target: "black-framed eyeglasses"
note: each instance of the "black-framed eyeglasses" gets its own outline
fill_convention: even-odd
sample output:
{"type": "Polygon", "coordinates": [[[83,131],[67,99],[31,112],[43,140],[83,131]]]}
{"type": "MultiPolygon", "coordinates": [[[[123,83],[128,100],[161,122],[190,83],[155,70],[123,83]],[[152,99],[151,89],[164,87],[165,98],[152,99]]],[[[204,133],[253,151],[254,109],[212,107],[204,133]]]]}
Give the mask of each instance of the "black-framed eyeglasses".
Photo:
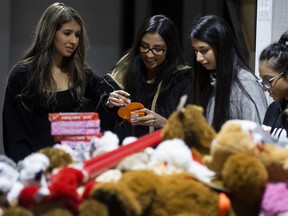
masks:
{"type": "Polygon", "coordinates": [[[262,86],[263,87],[267,90],[269,90],[273,87],[272,86],[273,81],[284,74],[284,72],[281,72],[281,73],[267,80],[260,79],[259,82],[262,86]]]}
{"type": "Polygon", "coordinates": [[[144,53],[146,54],[150,51],[154,54],[152,55],[161,56],[162,56],[166,50],[167,49],[161,48],[150,48],[144,45],[140,45],[139,49],[140,53],[144,53]]]}

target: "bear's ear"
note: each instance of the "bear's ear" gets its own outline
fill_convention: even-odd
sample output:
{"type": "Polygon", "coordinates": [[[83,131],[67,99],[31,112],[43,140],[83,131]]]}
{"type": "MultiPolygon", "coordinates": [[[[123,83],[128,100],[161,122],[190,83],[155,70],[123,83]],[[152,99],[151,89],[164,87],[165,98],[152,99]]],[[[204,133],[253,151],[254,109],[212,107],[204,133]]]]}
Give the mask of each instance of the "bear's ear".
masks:
{"type": "Polygon", "coordinates": [[[231,195],[232,199],[232,205],[236,212],[240,210],[239,215],[253,215],[258,215],[260,206],[266,183],[268,182],[268,173],[264,165],[256,158],[243,153],[236,153],[228,158],[224,165],[222,172],[223,183],[224,187],[228,190],[231,195]]]}
{"type": "Polygon", "coordinates": [[[183,128],[185,132],[185,139],[184,139],[187,145],[191,148],[198,151],[202,156],[209,153],[212,140],[214,139],[216,135],[216,131],[214,129],[207,121],[203,113],[203,108],[200,106],[189,104],[188,104],[185,108],[183,123],[183,128]]]}
{"type": "Polygon", "coordinates": [[[92,195],[91,198],[92,198],[98,202],[103,203],[106,207],[108,209],[109,215],[113,216],[126,215],[141,215],[141,211],[142,211],[141,207],[132,191],[124,184],[107,182],[108,183],[102,183],[97,185],[93,189],[92,195]]]}
{"type": "Polygon", "coordinates": [[[165,140],[177,138],[184,140],[185,140],[185,131],[183,127],[183,120],[184,116],[182,111],[176,111],[172,113],[168,119],[161,133],[162,140],[165,140]]]}
{"type": "Polygon", "coordinates": [[[159,180],[159,176],[149,171],[145,170],[141,170],[137,171],[129,171],[123,174],[122,178],[117,182],[106,182],[98,184],[92,188],[90,193],[90,197],[99,202],[103,203],[106,207],[108,209],[109,215],[113,216],[140,215],[145,215],[151,206],[156,196],[156,188],[162,183],[159,180]]]}
{"type": "Polygon", "coordinates": [[[110,215],[108,210],[105,204],[93,199],[89,198],[88,198],[80,204],[79,209],[79,215],[91,215],[102,216],[106,216],[110,215]]]}

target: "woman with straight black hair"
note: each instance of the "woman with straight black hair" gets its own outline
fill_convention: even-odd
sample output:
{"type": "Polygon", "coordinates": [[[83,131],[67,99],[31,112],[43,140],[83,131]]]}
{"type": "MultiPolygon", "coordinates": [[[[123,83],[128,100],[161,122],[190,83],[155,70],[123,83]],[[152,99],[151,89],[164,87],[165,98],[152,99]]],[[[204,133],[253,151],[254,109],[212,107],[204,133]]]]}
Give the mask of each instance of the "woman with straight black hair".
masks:
{"type": "Polygon", "coordinates": [[[99,111],[101,119],[101,129],[114,131],[120,138],[120,140],[128,136],[134,136],[138,137],[149,133],[164,126],[168,117],[176,108],[182,95],[190,94],[191,90],[191,68],[186,63],[182,54],[181,45],[176,26],[169,18],[163,15],[156,15],[147,19],[140,28],[132,46],[128,51],[117,63],[107,77],[113,81],[117,85],[103,97],[102,104],[102,112],[99,111]],[[139,102],[143,104],[145,108],[137,111],[144,112],[145,116],[133,118],[131,124],[117,116],[117,110],[131,102],[139,102]]]}
{"type": "Polygon", "coordinates": [[[195,75],[193,83],[192,99],[194,103],[204,107],[206,117],[209,122],[218,132],[225,121],[231,119],[242,119],[254,121],[258,123],[262,123],[267,105],[266,99],[256,77],[249,68],[243,59],[236,45],[233,33],[226,21],[221,17],[214,15],[208,15],[196,20],[193,24],[191,34],[192,46],[194,50],[194,65],[195,75]]]}

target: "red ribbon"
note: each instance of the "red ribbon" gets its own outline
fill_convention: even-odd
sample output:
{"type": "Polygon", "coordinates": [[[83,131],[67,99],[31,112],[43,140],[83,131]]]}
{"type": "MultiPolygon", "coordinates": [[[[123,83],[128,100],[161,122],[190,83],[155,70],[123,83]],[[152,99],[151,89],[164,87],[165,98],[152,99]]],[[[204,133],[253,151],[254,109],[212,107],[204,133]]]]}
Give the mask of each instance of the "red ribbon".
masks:
{"type": "Polygon", "coordinates": [[[132,143],[124,146],[120,146],[118,149],[102,154],[84,162],[83,167],[87,172],[89,176],[89,178],[93,178],[102,172],[114,166],[122,159],[123,159],[128,156],[141,151],[148,147],[153,147],[159,144],[162,140],[161,133],[162,129],[156,131],[146,135],[142,136],[132,143]]]}

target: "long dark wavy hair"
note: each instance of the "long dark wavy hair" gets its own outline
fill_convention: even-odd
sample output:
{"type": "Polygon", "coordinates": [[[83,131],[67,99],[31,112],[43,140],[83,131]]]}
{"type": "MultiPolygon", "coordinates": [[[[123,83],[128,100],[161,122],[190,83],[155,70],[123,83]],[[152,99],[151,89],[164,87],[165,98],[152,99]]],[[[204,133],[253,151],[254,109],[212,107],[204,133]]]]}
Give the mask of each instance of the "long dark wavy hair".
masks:
{"type": "Polygon", "coordinates": [[[27,51],[25,55],[14,67],[28,66],[28,82],[21,94],[22,104],[26,97],[33,97],[33,95],[38,94],[44,95],[45,101],[48,106],[54,103],[57,89],[56,83],[53,79],[52,74],[54,47],[54,40],[55,34],[64,24],[74,20],[80,25],[81,30],[78,47],[72,55],[63,59],[61,66],[68,72],[69,78],[69,88],[80,109],[85,102],[84,93],[86,81],[86,74],[84,70],[87,65],[85,61],[88,43],[86,30],[82,19],[76,10],[62,3],[56,2],[48,7],[41,16],[36,28],[34,40],[31,46],[27,51]]]}
{"type": "Polygon", "coordinates": [[[166,44],[167,48],[166,53],[166,57],[164,61],[159,67],[156,77],[155,82],[156,85],[162,81],[162,83],[158,99],[157,101],[158,109],[165,109],[165,95],[167,95],[170,88],[173,84],[173,77],[175,77],[174,73],[179,65],[186,65],[181,48],[180,38],[179,37],[178,30],[172,20],[167,17],[163,15],[154,15],[146,20],[141,26],[135,39],[133,44],[124,60],[114,67],[122,67],[124,63],[127,66],[128,70],[124,78],[124,84],[126,92],[132,92],[135,100],[139,102],[139,97],[143,90],[142,83],[143,85],[143,79],[146,75],[146,68],[144,64],[141,59],[139,49],[143,36],[147,33],[158,33],[164,40],[166,44]]]}
{"type": "MultiPolygon", "coordinates": [[[[238,48],[232,31],[227,22],[221,17],[214,15],[208,15],[195,20],[193,24],[191,34],[191,39],[197,39],[207,43],[212,49],[214,53],[216,62],[216,68],[214,72],[216,75],[216,86],[215,105],[212,126],[218,131],[224,122],[232,118],[229,108],[230,102],[231,90],[233,83],[237,83],[247,97],[256,104],[241,84],[237,75],[241,69],[245,69],[253,74],[246,63],[238,48]]],[[[196,61],[196,56],[194,52],[193,60],[193,64],[195,72],[193,84],[192,99],[194,103],[202,106],[206,110],[210,98],[211,98],[214,86],[211,86],[210,75],[214,71],[209,71],[196,61]]]]}

